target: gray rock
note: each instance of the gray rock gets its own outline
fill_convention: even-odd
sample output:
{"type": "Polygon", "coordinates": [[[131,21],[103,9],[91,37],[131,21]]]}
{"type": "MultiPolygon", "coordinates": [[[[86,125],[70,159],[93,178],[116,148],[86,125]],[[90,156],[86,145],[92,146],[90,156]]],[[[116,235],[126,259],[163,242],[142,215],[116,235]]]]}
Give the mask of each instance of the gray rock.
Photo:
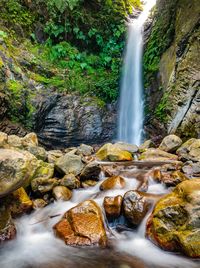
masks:
{"type": "Polygon", "coordinates": [[[69,174],[71,173],[75,175],[75,176],[81,173],[82,170],[84,166],[84,164],[83,164],[80,156],[72,154],[73,153],[68,153],[58,159],[56,163],[56,167],[58,171],[64,174],[69,174]]]}
{"type": "Polygon", "coordinates": [[[99,179],[99,175],[101,171],[100,165],[95,162],[90,162],[92,163],[87,164],[82,171],[80,175],[80,177],[81,181],[88,180],[97,180],[99,179]]]}

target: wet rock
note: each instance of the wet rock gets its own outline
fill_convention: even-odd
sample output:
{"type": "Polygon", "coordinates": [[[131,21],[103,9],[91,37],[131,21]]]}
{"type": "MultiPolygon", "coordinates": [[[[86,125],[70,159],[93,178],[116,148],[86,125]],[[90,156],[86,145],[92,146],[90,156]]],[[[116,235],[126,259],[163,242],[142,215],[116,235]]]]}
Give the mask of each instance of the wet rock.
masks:
{"type": "Polygon", "coordinates": [[[43,162],[42,160],[38,160],[36,163],[37,166],[33,175],[32,180],[39,179],[37,178],[42,178],[47,180],[53,177],[54,171],[54,165],[52,164],[46,163],[48,162],[43,162]]]}
{"type": "Polygon", "coordinates": [[[174,160],[178,160],[178,156],[173,154],[168,153],[159,149],[155,149],[152,148],[148,149],[140,155],[139,160],[143,160],[156,161],[161,161],[174,160]]]}
{"type": "Polygon", "coordinates": [[[24,214],[25,213],[30,212],[32,209],[33,204],[26,192],[24,188],[22,187],[14,191],[10,197],[11,202],[9,206],[9,209],[13,217],[19,216],[24,214]]]}
{"type": "Polygon", "coordinates": [[[0,149],[0,197],[4,196],[14,191],[29,182],[33,174],[32,175],[34,168],[33,162],[37,160],[34,156],[27,152],[21,151],[17,151],[10,149],[0,149]]]}
{"type": "Polygon", "coordinates": [[[94,201],[90,200],[81,203],[75,207],[66,212],[61,220],[53,227],[56,235],[60,238],[64,240],[67,245],[78,246],[84,246],[97,245],[106,246],[107,240],[106,234],[103,222],[102,214],[100,209],[98,205],[94,201]]]}
{"type": "Polygon", "coordinates": [[[127,192],[126,192],[123,198],[123,212],[125,217],[131,224],[135,225],[139,225],[142,221],[146,215],[150,207],[150,201],[148,201],[148,200],[142,192],[132,190],[127,192]]]}
{"type": "Polygon", "coordinates": [[[119,217],[121,213],[122,199],[123,199],[122,196],[118,195],[119,196],[111,197],[105,197],[103,203],[104,208],[106,215],[108,219],[114,219],[119,217]]]}
{"type": "Polygon", "coordinates": [[[190,160],[196,162],[200,161],[200,139],[194,139],[192,138],[186,142],[178,149],[176,153],[177,153],[179,157],[183,160],[190,160]]]}
{"type": "Polygon", "coordinates": [[[159,149],[167,152],[173,152],[181,146],[182,142],[182,141],[178,136],[171,134],[173,135],[169,135],[164,138],[161,143],[159,147],[159,149]]]}
{"type": "Polygon", "coordinates": [[[0,147],[2,147],[6,145],[8,140],[8,135],[6,133],[2,132],[0,132],[0,147]]]}
{"type": "Polygon", "coordinates": [[[127,151],[132,154],[136,153],[137,151],[138,153],[138,146],[136,145],[126,143],[122,142],[117,142],[119,143],[115,143],[113,146],[123,151],[127,151]]]}
{"type": "Polygon", "coordinates": [[[48,203],[43,199],[39,198],[34,200],[33,201],[33,209],[39,209],[45,207],[48,203]]]}
{"type": "Polygon", "coordinates": [[[80,188],[80,182],[75,176],[75,175],[70,173],[70,174],[65,175],[61,180],[60,183],[60,185],[67,187],[70,189],[75,189],[80,188]]]}
{"type": "Polygon", "coordinates": [[[95,162],[91,162],[85,166],[80,175],[80,177],[81,181],[88,180],[88,179],[93,180],[98,180],[99,178],[99,177],[101,170],[100,165],[95,162]]]}
{"type": "Polygon", "coordinates": [[[51,163],[55,164],[58,159],[63,156],[63,155],[62,151],[58,150],[51,150],[47,152],[47,158],[49,163],[51,163]]]}
{"type": "Polygon", "coordinates": [[[129,161],[133,159],[131,153],[128,152],[120,149],[116,146],[110,143],[108,143],[101,147],[96,154],[97,158],[101,160],[118,161],[129,161]]]}
{"type": "Polygon", "coordinates": [[[93,180],[86,180],[82,182],[81,181],[81,186],[84,188],[92,187],[96,185],[98,182],[93,180]]]}
{"type": "Polygon", "coordinates": [[[114,189],[122,189],[124,188],[126,183],[125,184],[125,180],[121,177],[119,176],[115,176],[104,180],[101,184],[100,186],[100,190],[103,191],[114,189]]]}
{"type": "Polygon", "coordinates": [[[52,193],[55,199],[58,200],[67,201],[71,199],[72,195],[72,193],[67,187],[63,186],[56,186],[55,188],[54,186],[52,193]]]}
{"type": "Polygon", "coordinates": [[[183,172],[187,174],[188,176],[199,177],[200,177],[200,162],[193,163],[192,161],[187,161],[189,162],[186,162],[182,168],[183,172]]]}
{"type": "Polygon", "coordinates": [[[180,251],[187,255],[191,257],[200,257],[200,223],[199,219],[200,215],[199,203],[200,197],[200,180],[198,179],[184,181],[176,186],[172,193],[168,194],[158,201],[147,223],[146,235],[150,239],[156,244],[165,250],[172,251],[180,251]]]}
{"type": "Polygon", "coordinates": [[[183,181],[188,180],[189,178],[185,176],[182,172],[178,171],[173,171],[175,172],[163,172],[161,173],[161,177],[156,179],[158,180],[156,181],[159,181],[163,183],[167,186],[169,187],[171,186],[175,186],[182,182],[183,181]]]}
{"type": "Polygon", "coordinates": [[[1,207],[0,210],[0,244],[5,241],[8,240],[14,239],[16,235],[16,229],[14,224],[12,220],[10,212],[3,207],[1,207]]]}
{"type": "Polygon", "coordinates": [[[50,191],[56,186],[60,183],[59,182],[56,178],[38,177],[31,181],[31,187],[34,192],[36,192],[45,193],[50,191]]]}
{"type": "Polygon", "coordinates": [[[47,154],[45,149],[41,147],[37,146],[30,146],[26,147],[27,152],[28,151],[36,157],[37,159],[45,161],[47,158],[47,154]]]}
{"type": "Polygon", "coordinates": [[[86,156],[90,156],[94,151],[93,147],[85,144],[81,144],[77,149],[77,150],[76,154],[86,156]]]}
{"type": "Polygon", "coordinates": [[[56,166],[57,170],[65,174],[69,174],[71,173],[75,175],[75,176],[81,173],[82,170],[84,166],[84,164],[83,164],[80,156],[72,154],[73,153],[68,153],[58,159],[56,163],[56,166]]]}

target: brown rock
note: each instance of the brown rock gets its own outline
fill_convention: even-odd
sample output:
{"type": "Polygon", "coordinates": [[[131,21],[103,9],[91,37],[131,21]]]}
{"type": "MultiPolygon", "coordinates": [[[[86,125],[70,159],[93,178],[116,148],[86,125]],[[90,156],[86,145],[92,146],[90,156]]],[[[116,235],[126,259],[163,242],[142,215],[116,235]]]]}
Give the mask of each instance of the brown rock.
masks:
{"type": "Polygon", "coordinates": [[[88,180],[88,179],[91,180],[97,180],[99,179],[99,175],[101,171],[101,169],[99,165],[100,164],[98,164],[94,162],[91,162],[85,166],[80,175],[80,177],[81,181],[88,180]]]}
{"type": "Polygon", "coordinates": [[[123,198],[123,212],[125,217],[131,224],[135,225],[139,225],[142,221],[146,215],[150,207],[150,202],[142,192],[132,190],[127,192],[126,192],[123,198]]]}
{"type": "Polygon", "coordinates": [[[111,177],[103,181],[101,185],[100,186],[100,190],[102,191],[114,189],[123,189],[125,186],[125,181],[122,177],[118,176],[114,176],[116,177],[111,177]]]}
{"type": "Polygon", "coordinates": [[[161,175],[160,181],[164,183],[165,184],[167,185],[165,186],[175,186],[183,181],[188,180],[189,178],[185,176],[182,172],[178,171],[173,171],[175,172],[162,172],[162,177],[161,175]]]}
{"type": "Polygon", "coordinates": [[[82,187],[85,188],[91,187],[95,186],[98,182],[93,180],[87,180],[83,182],[81,182],[82,187]]]}
{"type": "Polygon", "coordinates": [[[72,193],[67,187],[63,186],[56,186],[55,188],[54,186],[52,193],[54,197],[56,200],[60,200],[67,201],[71,199],[72,195],[72,193]]]}
{"type": "Polygon", "coordinates": [[[38,198],[40,199],[35,199],[33,202],[33,208],[35,209],[39,209],[44,207],[48,204],[47,203],[45,200],[38,198]]]}
{"type": "Polygon", "coordinates": [[[103,204],[107,218],[109,219],[118,218],[120,216],[122,203],[122,196],[118,195],[119,196],[111,197],[105,197],[103,203],[103,204]]]}
{"type": "Polygon", "coordinates": [[[182,142],[182,140],[177,136],[173,134],[171,135],[169,135],[164,138],[161,143],[159,147],[159,149],[160,149],[167,152],[173,152],[178,148],[181,146],[182,142]]]}
{"type": "Polygon", "coordinates": [[[106,234],[103,222],[101,210],[95,202],[91,200],[89,200],[81,203],[75,207],[66,212],[61,220],[53,227],[55,232],[57,236],[64,240],[67,245],[79,246],[83,246],[98,245],[105,246],[107,242],[106,234]]]}

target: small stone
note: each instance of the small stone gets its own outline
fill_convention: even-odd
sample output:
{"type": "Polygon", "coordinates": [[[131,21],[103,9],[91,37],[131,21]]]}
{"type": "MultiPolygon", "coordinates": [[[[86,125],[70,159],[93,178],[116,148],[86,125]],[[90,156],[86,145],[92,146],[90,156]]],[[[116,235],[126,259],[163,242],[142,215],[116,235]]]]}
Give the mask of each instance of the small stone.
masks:
{"type": "Polygon", "coordinates": [[[91,187],[95,186],[98,182],[93,180],[87,180],[83,182],[81,182],[82,187],[85,188],[91,187]]]}
{"type": "Polygon", "coordinates": [[[103,204],[107,218],[110,219],[114,219],[119,217],[121,213],[122,199],[123,199],[122,196],[118,195],[119,196],[111,197],[105,197],[103,203],[103,204]]]}
{"type": "Polygon", "coordinates": [[[22,187],[12,193],[12,197],[11,202],[10,209],[12,216],[14,216],[15,217],[31,211],[32,209],[33,204],[26,192],[24,188],[22,187]]]}
{"type": "Polygon", "coordinates": [[[47,152],[47,155],[48,163],[52,163],[55,164],[58,159],[63,156],[63,155],[62,151],[58,150],[51,150],[47,152]]]}
{"type": "Polygon", "coordinates": [[[125,218],[132,224],[135,225],[139,225],[142,221],[146,215],[150,207],[150,202],[146,199],[144,194],[141,192],[132,190],[127,192],[126,192],[123,198],[123,210],[125,218]]]}
{"type": "Polygon", "coordinates": [[[100,165],[95,162],[90,162],[92,163],[87,164],[82,171],[80,175],[80,177],[81,181],[88,180],[88,179],[91,180],[98,180],[99,178],[99,177],[101,170],[100,165]]]}
{"type": "Polygon", "coordinates": [[[26,135],[26,136],[21,139],[23,146],[38,146],[38,140],[37,135],[33,132],[26,135]]]}
{"type": "Polygon", "coordinates": [[[52,193],[55,199],[58,200],[67,201],[71,199],[72,195],[72,193],[67,187],[63,186],[56,186],[55,188],[54,186],[52,193]]]}
{"type": "Polygon", "coordinates": [[[40,198],[38,199],[33,200],[33,208],[35,209],[39,209],[45,207],[48,203],[43,199],[40,198]]]}
{"type": "Polygon", "coordinates": [[[114,189],[123,189],[125,186],[125,181],[122,177],[118,176],[114,176],[116,177],[111,177],[103,181],[101,185],[100,186],[100,190],[102,191],[114,189]]]}
{"type": "Polygon", "coordinates": [[[51,191],[53,188],[54,187],[58,185],[59,183],[57,179],[55,178],[51,178],[39,177],[37,178],[32,180],[31,183],[32,190],[35,192],[45,193],[51,191]]]}
{"type": "Polygon", "coordinates": [[[76,154],[86,156],[88,156],[92,155],[92,154],[94,151],[93,147],[85,144],[81,144],[77,149],[77,150],[76,154]]]}
{"type": "Polygon", "coordinates": [[[159,149],[167,152],[173,152],[181,146],[182,142],[182,141],[178,136],[171,134],[173,135],[169,135],[164,138],[161,143],[159,147],[159,149]]]}
{"type": "Polygon", "coordinates": [[[80,187],[80,182],[75,176],[75,175],[70,173],[70,174],[65,175],[61,180],[60,183],[60,185],[67,187],[72,190],[73,189],[81,188],[80,187]]]}
{"type": "Polygon", "coordinates": [[[27,147],[26,148],[27,152],[28,151],[36,157],[37,159],[41,160],[46,161],[47,157],[47,154],[45,149],[41,147],[37,146],[29,146],[27,147]]]}

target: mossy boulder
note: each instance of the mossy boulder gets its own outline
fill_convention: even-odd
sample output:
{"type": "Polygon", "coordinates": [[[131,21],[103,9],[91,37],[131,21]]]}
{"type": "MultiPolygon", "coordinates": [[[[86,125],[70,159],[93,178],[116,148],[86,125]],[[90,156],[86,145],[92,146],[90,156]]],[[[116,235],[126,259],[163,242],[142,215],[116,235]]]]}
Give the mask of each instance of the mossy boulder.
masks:
{"type": "Polygon", "coordinates": [[[192,138],[185,142],[177,151],[178,156],[182,159],[185,160],[190,160],[196,162],[200,161],[200,139],[196,139],[192,138]]]}
{"type": "Polygon", "coordinates": [[[181,252],[188,256],[193,257],[200,257],[200,209],[199,205],[200,195],[200,179],[193,179],[191,180],[187,180],[177,185],[175,189],[169,194],[159,200],[156,205],[147,223],[147,227],[146,232],[147,237],[160,247],[166,250],[170,251],[181,252]]]}
{"type": "Polygon", "coordinates": [[[0,149],[0,197],[4,196],[16,190],[22,186],[28,184],[30,181],[33,175],[33,171],[35,168],[35,164],[37,160],[34,156],[27,152],[23,151],[16,151],[12,149],[0,149]]]}
{"type": "Polygon", "coordinates": [[[132,154],[129,152],[125,150],[120,149],[116,144],[116,146],[110,143],[108,143],[101,147],[96,154],[97,158],[100,160],[117,161],[129,161],[133,159],[132,154]]]}
{"type": "Polygon", "coordinates": [[[80,183],[79,179],[77,179],[75,175],[70,173],[70,174],[65,175],[60,181],[60,185],[64,186],[72,190],[72,189],[76,189],[80,187],[80,183]]]}
{"type": "Polygon", "coordinates": [[[139,160],[143,160],[156,161],[163,161],[174,160],[178,160],[178,156],[173,154],[168,153],[159,149],[150,148],[148,149],[140,155],[139,160]]]}

